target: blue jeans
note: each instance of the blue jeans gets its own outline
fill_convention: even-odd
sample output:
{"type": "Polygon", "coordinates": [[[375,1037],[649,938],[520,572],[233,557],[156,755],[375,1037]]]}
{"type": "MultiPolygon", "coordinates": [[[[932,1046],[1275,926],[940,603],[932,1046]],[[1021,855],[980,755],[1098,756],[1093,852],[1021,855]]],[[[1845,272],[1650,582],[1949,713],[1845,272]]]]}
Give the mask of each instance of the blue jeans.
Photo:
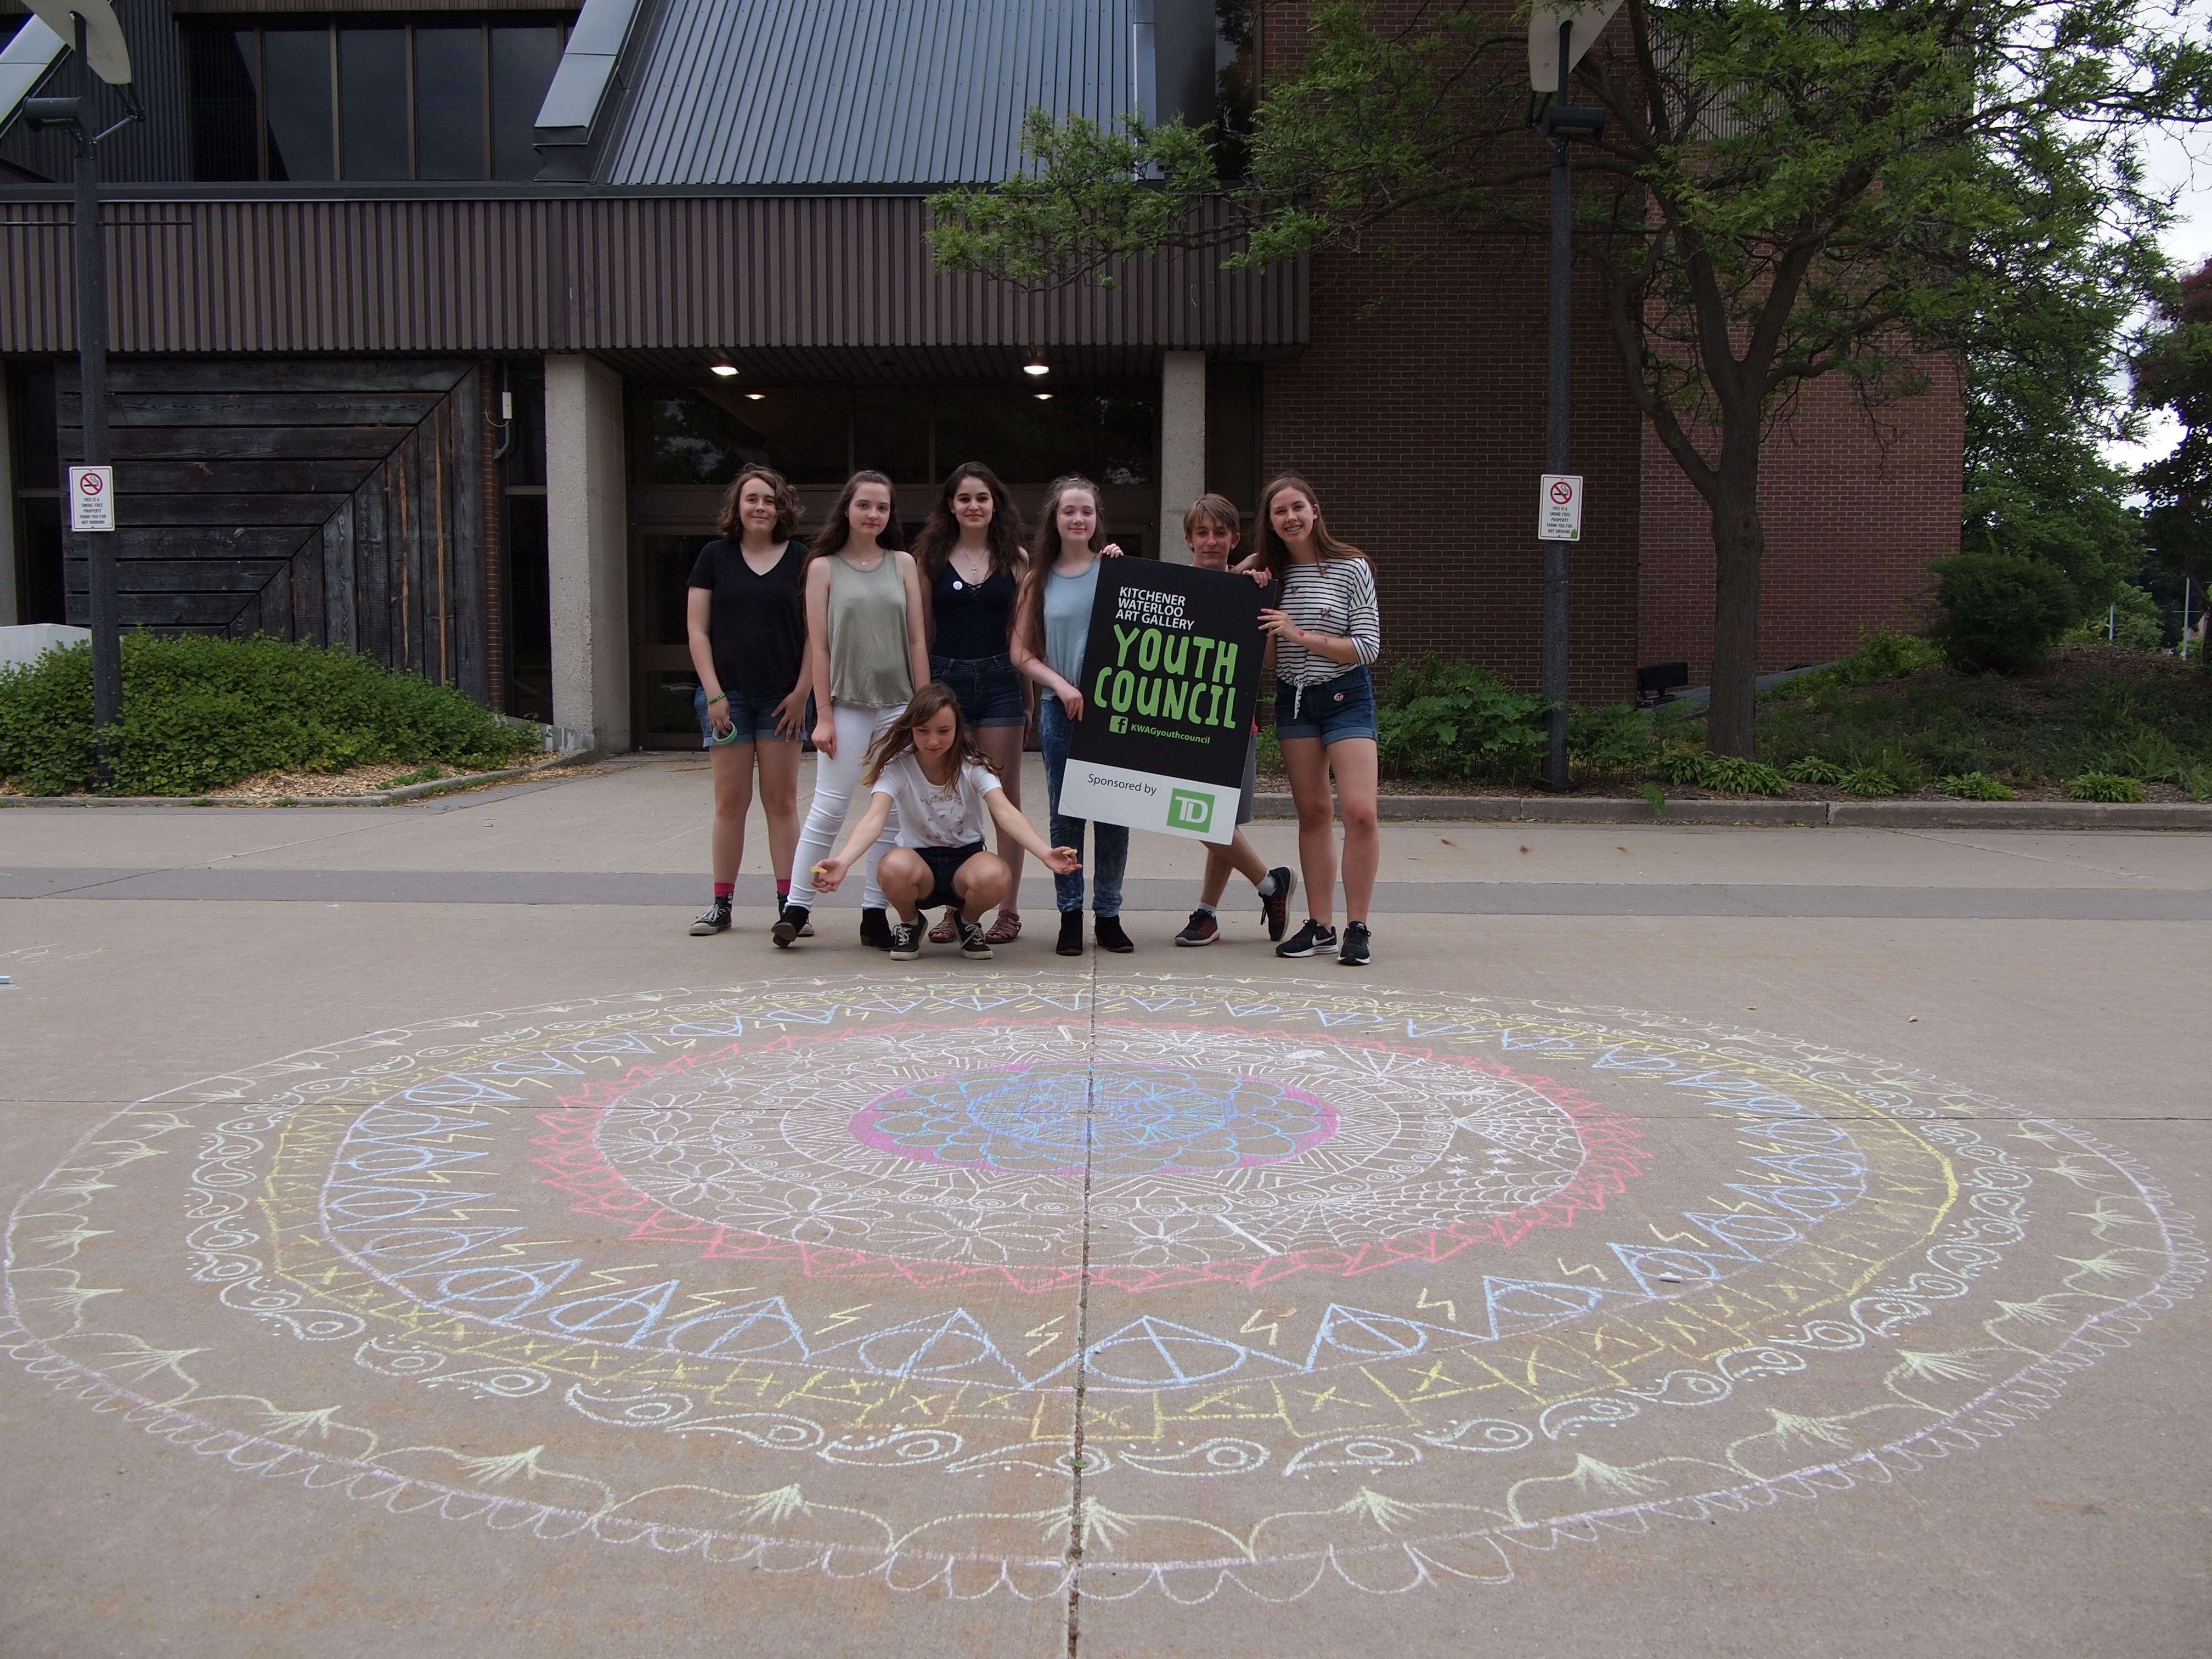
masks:
{"type": "Polygon", "coordinates": [[[1029,712],[1020,678],[1006,655],[980,659],[955,659],[933,654],[930,659],[933,676],[950,687],[955,694],[964,721],[972,729],[1026,726],[1029,712]]]}
{"type": "MultiPolygon", "coordinates": [[[[1053,846],[1082,849],[1085,820],[1062,816],[1059,805],[1072,737],[1072,724],[1056,697],[1039,698],[1039,737],[1047,773],[1050,805],[1049,832],[1053,846]]],[[[1118,916],[1128,848],[1128,829],[1121,825],[1093,821],[1091,826],[1095,850],[1089,869],[1094,881],[1093,908],[1097,916],[1118,916]]],[[[1085,903],[1085,875],[1082,872],[1054,877],[1056,906],[1062,915],[1081,912],[1085,903]]]]}

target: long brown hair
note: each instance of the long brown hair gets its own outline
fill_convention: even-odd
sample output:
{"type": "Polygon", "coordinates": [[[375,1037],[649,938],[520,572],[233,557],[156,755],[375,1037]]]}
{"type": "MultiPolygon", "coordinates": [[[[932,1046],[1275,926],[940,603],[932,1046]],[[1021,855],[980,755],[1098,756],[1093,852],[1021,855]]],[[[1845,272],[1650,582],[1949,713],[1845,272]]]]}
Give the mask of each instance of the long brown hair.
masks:
{"type": "Polygon", "coordinates": [[[960,765],[973,760],[998,775],[998,768],[975,741],[961,712],[956,693],[943,681],[930,681],[917,690],[897,718],[877,738],[866,754],[862,778],[863,784],[873,786],[889,763],[914,748],[913,732],[918,726],[927,723],[945,709],[951,709],[955,722],[955,738],[952,748],[956,772],[960,765]]]}
{"type": "Polygon", "coordinates": [[[990,557],[989,575],[1018,574],[1024,561],[1022,519],[1004,483],[994,470],[983,463],[972,461],[961,464],[945,479],[934,506],[915,538],[911,550],[918,563],[926,592],[946,565],[959,539],[960,524],[953,510],[953,499],[962,483],[970,478],[981,483],[993,496],[994,510],[987,532],[990,557]]]}
{"type": "Polygon", "coordinates": [[[1260,496],[1258,509],[1258,539],[1256,566],[1279,576],[1291,564],[1290,551],[1272,525],[1272,502],[1276,495],[1292,489],[1304,495],[1314,508],[1313,541],[1322,559],[1366,558],[1361,549],[1337,539],[1329,531],[1322,514],[1318,495],[1305,478],[1295,474],[1283,474],[1269,483],[1260,496]]]}
{"type": "Polygon", "coordinates": [[[1097,537],[1103,532],[1103,495],[1097,483],[1079,475],[1067,474],[1052,480],[1042,503],[1034,549],[1022,574],[1015,614],[1015,628],[1024,633],[1033,654],[1044,658],[1043,597],[1046,581],[1063,549],[1057,515],[1062,498],[1071,489],[1087,491],[1100,511],[1100,525],[1093,538],[1095,559],[1097,537]]]}
{"type": "Polygon", "coordinates": [[[887,524],[877,538],[879,547],[888,550],[900,550],[903,538],[897,508],[895,486],[888,477],[880,471],[865,469],[854,473],[844,484],[823,530],[810,548],[811,559],[817,559],[842,551],[851,538],[848,510],[858,487],[871,483],[883,485],[890,497],[890,510],[887,524]]]}
{"type": "Polygon", "coordinates": [[[742,467],[726,490],[720,508],[717,522],[718,533],[728,539],[740,532],[739,504],[744,485],[756,478],[765,483],[772,492],[778,507],[773,533],[779,542],[788,539],[804,514],[800,493],[780,472],[759,464],[748,464],[742,467]]]}

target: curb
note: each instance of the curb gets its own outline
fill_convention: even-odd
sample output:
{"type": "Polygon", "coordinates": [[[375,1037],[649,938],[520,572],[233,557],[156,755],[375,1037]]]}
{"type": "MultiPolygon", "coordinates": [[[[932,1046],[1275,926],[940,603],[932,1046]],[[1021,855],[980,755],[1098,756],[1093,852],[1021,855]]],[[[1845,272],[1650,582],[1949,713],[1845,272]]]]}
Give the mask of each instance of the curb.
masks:
{"type": "MultiPolygon", "coordinates": [[[[2085,802],[1814,801],[1701,799],[1670,800],[1662,816],[1645,799],[1612,798],[1384,795],[1378,799],[1378,816],[1384,821],[1494,822],[1979,830],[2171,830],[2212,831],[2212,803],[2103,804],[2085,802]]],[[[1291,796],[1262,794],[1254,799],[1255,819],[1273,821],[1296,818],[1291,796]]]]}
{"type": "Polygon", "coordinates": [[[571,750],[539,765],[448,778],[358,795],[290,798],[287,799],[200,797],[0,797],[0,808],[91,809],[95,808],[295,808],[383,806],[404,804],[438,795],[537,777],[557,769],[600,757],[593,750],[571,750]]]}

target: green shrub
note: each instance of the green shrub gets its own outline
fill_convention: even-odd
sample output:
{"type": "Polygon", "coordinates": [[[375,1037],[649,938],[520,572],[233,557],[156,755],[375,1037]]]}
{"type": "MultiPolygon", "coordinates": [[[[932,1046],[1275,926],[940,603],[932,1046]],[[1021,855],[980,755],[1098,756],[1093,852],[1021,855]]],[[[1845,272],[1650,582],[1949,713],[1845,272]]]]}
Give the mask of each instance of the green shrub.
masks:
{"type": "Polygon", "coordinates": [[[2066,789],[2068,799],[2078,800],[2106,803],[2136,803],[2144,799],[2143,786],[2138,780],[2109,773],[2094,771],[2082,773],[2069,781],[2066,789]]]}
{"type": "Polygon", "coordinates": [[[1597,708],[1577,708],[1571,712],[1569,735],[1570,758],[1590,772],[1608,776],[1642,770],[1649,765],[1657,742],[1649,714],[1632,703],[1624,702],[1597,708]]]}
{"type": "Polygon", "coordinates": [[[2054,567],[2039,560],[1996,551],[1968,551],[1936,562],[1938,615],[1931,633],[1948,664],[1966,672],[2014,673],[2033,666],[2042,659],[2075,614],[2076,599],[2071,583],[2054,567]]]}
{"type": "Polygon", "coordinates": [[[1851,794],[1865,798],[1887,798],[1899,793],[1899,784],[1881,766],[1867,765],[1854,769],[1841,781],[1841,787],[1851,794]]]}
{"type": "Polygon", "coordinates": [[[1943,661],[1942,652],[1927,638],[1882,629],[1862,636],[1862,643],[1856,653],[1835,663],[1828,672],[1835,684],[1850,686],[1896,679],[1943,661]]]}
{"type": "Polygon", "coordinates": [[[2105,611],[2089,617],[2067,630],[2061,639],[2063,643],[2114,643],[2126,649],[2156,653],[2165,648],[2164,621],[2154,596],[2134,583],[2120,583],[2112,603],[2105,611]]]}
{"type": "MultiPolygon", "coordinates": [[[[390,672],[356,653],[258,637],[246,641],[131,633],[122,641],[125,708],[116,741],[114,793],[192,796],[276,768],[334,772],[353,764],[386,762],[492,767],[531,748],[531,739],[458,693],[409,673],[390,672]]],[[[94,768],[89,646],[80,645],[45,653],[34,663],[0,671],[0,775],[27,794],[54,796],[84,788],[94,768]]]]}
{"type": "Polygon", "coordinates": [[[1662,756],[1654,769],[1665,781],[1680,785],[1692,785],[1725,793],[1785,796],[1789,792],[1789,781],[1780,771],[1762,763],[1679,748],[1662,756]]]}
{"type": "Polygon", "coordinates": [[[2018,793],[1980,770],[1942,778],[1936,786],[1942,792],[1960,799],[1981,801],[2005,801],[2017,799],[2018,793]]]}
{"type": "Polygon", "coordinates": [[[1798,782],[1819,786],[1834,786],[1842,784],[1849,775],[1846,769],[1825,760],[1816,755],[1806,755],[1783,770],[1786,776],[1798,782]]]}
{"type": "Polygon", "coordinates": [[[2212,800],[2212,765],[2197,764],[2186,767],[2176,781],[2188,793],[2193,801],[2212,800]]]}
{"type": "Polygon", "coordinates": [[[2160,732],[2138,732],[2125,745],[2106,756],[2096,770],[2145,781],[2179,781],[2191,763],[2171,739],[2160,732]]]}
{"type": "Polygon", "coordinates": [[[1531,777],[1540,766],[1547,741],[1549,702],[1540,695],[1512,688],[1486,668],[1426,654],[1397,663],[1385,679],[1377,710],[1379,759],[1385,774],[1450,781],[1480,777],[1505,782],[1531,777]]]}

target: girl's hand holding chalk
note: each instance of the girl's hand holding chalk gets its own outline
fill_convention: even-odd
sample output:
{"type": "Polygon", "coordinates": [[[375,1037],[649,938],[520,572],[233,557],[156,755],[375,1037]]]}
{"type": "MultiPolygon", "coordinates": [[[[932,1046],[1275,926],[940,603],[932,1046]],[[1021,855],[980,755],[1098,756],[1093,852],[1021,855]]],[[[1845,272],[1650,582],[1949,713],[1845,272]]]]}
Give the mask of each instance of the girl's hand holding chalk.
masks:
{"type": "Polygon", "coordinates": [[[1042,861],[1054,874],[1071,874],[1081,869],[1079,849],[1066,847],[1052,848],[1042,861]]]}
{"type": "Polygon", "coordinates": [[[836,890],[845,872],[845,862],[835,857],[812,866],[811,872],[817,890],[824,892],[833,892],[836,890]]]}

